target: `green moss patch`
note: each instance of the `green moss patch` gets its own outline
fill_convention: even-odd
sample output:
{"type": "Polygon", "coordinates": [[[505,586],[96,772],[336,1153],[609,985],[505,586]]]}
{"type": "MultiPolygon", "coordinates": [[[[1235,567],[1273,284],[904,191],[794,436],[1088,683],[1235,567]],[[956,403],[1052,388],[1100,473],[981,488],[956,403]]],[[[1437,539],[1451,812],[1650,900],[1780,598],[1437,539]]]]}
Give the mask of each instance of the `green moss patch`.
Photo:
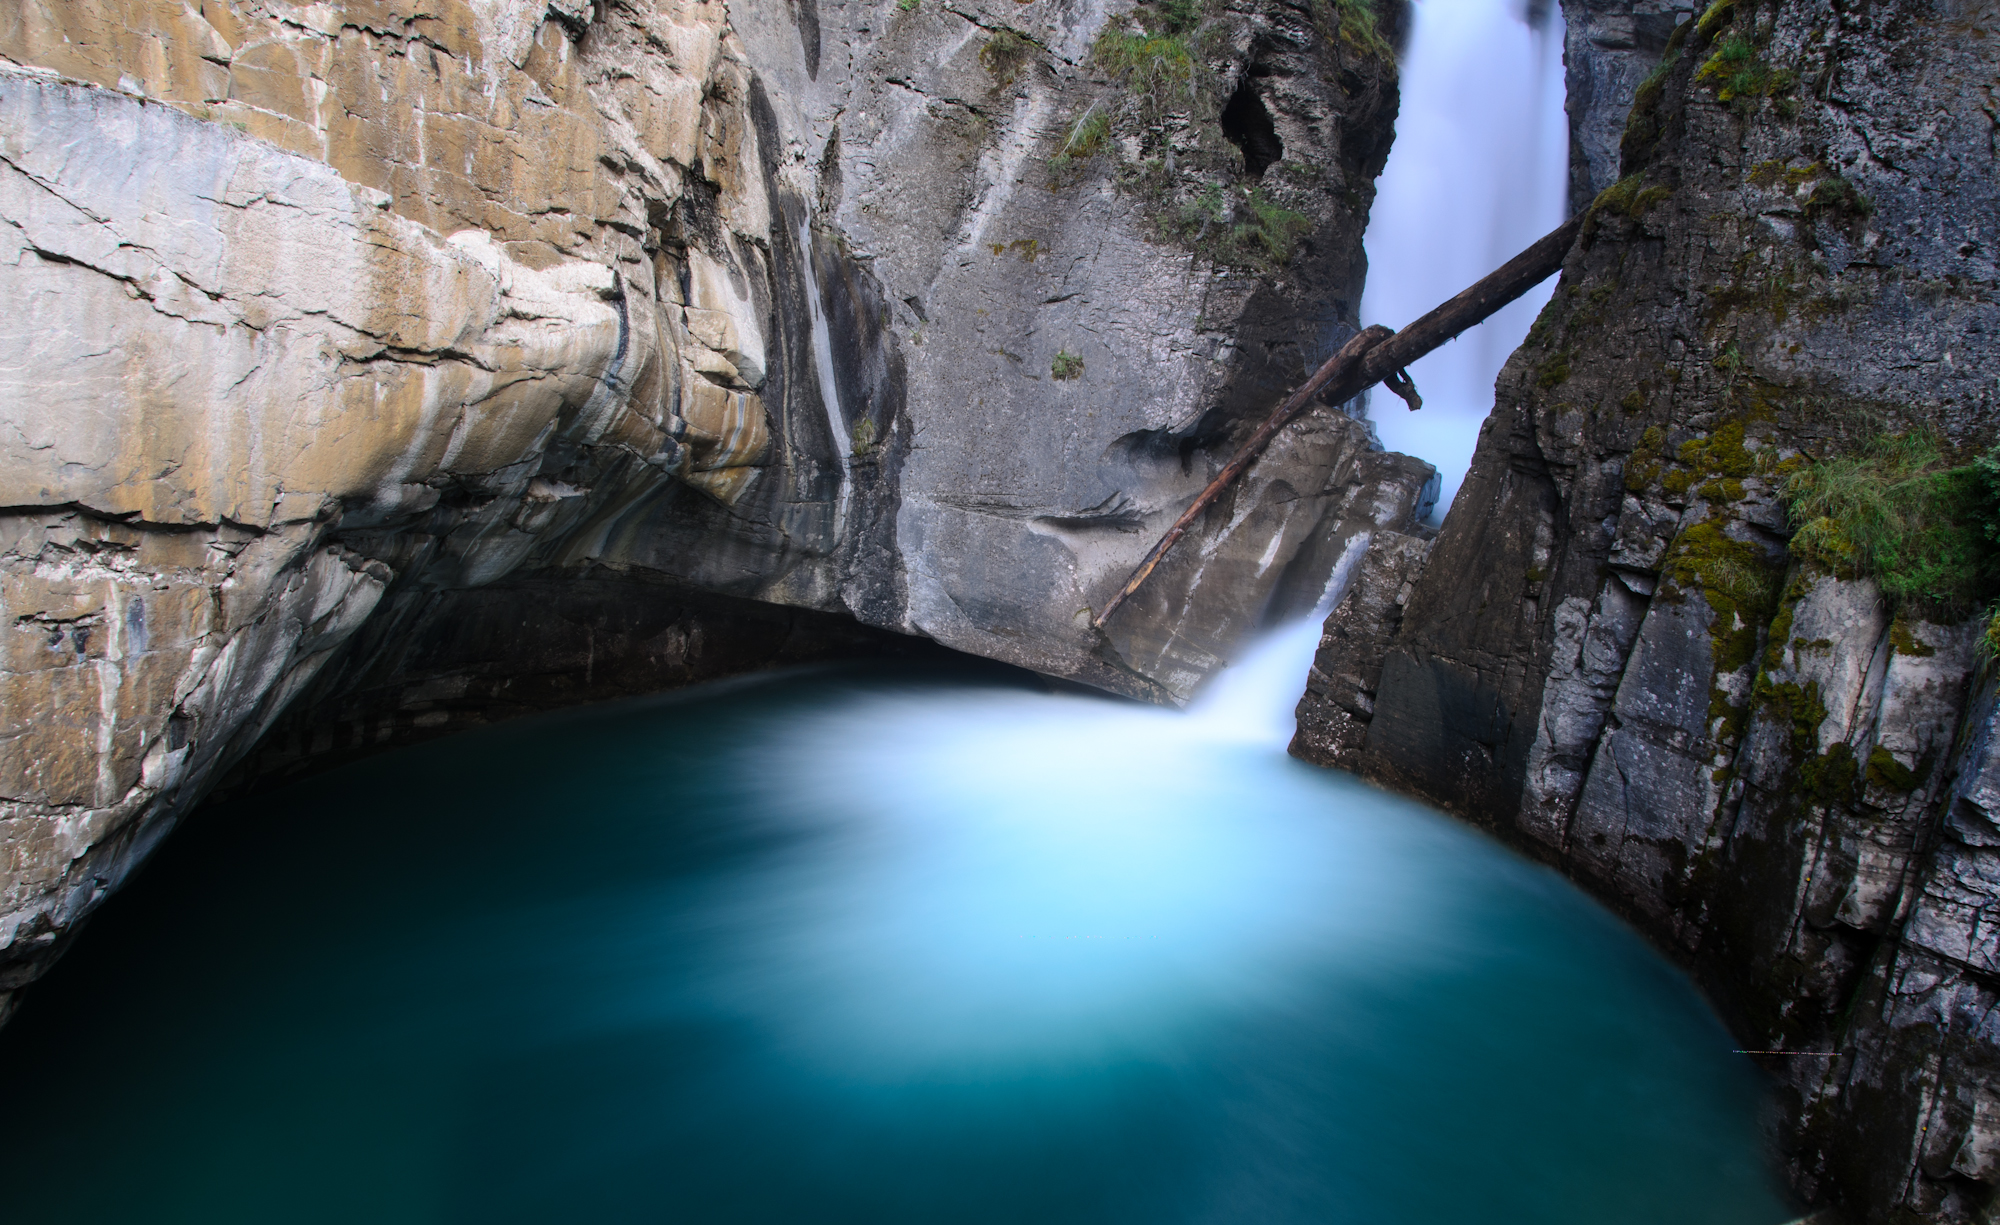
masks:
{"type": "Polygon", "coordinates": [[[1161,224],[1166,235],[1206,251],[1219,261],[1270,270],[1288,264],[1296,254],[1300,243],[1313,227],[1308,216],[1272,203],[1260,186],[1229,185],[1213,181],[1161,224]]]}
{"type": "Polygon", "coordinates": [[[1854,221],[1864,219],[1873,213],[1874,205],[1871,199],[1856,189],[1852,183],[1837,175],[1830,175],[1817,180],[1805,203],[1804,214],[1809,221],[1831,220],[1854,221]]]}
{"type": "Polygon", "coordinates": [[[1773,159],[1757,164],[1746,176],[1747,181],[1757,187],[1772,188],[1783,185],[1795,190],[1806,184],[1827,177],[1829,173],[1823,164],[1816,161],[1804,166],[1794,166],[1786,162],[1773,159]]]}
{"type": "Polygon", "coordinates": [[[1895,653],[1916,658],[1936,656],[1936,649],[1917,638],[1904,617],[1898,615],[1891,625],[1889,635],[1891,646],[1895,653]]]}
{"type": "Polygon", "coordinates": [[[1716,670],[1720,673],[1738,671],[1753,661],[1758,630],[1770,623],[1776,611],[1783,577],[1781,569],[1758,546],[1728,537],[1722,523],[1711,520],[1689,526],[1676,537],[1663,562],[1664,569],[1681,591],[1699,591],[1716,614],[1716,670]]]}
{"type": "Polygon", "coordinates": [[[1714,735],[1720,743],[1735,742],[1743,733],[1748,707],[1736,703],[1717,679],[1749,668],[1756,659],[1760,630],[1771,622],[1778,609],[1783,572],[1758,546],[1728,537],[1722,522],[1710,520],[1684,528],[1671,544],[1663,562],[1663,573],[1680,593],[1700,593],[1714,614],[1710,622],[1712,673],[1709,714],[1714,735]]]}
{"type": "Polygon", "coordinates": [[[1850,799],[1863,767],[1850,745],[1840,741],[1820,753],[1817,732],[1830,713],[1822,697],[1818,681],[1774,683],[1764,676],[1759,682],[1756,695],[1787,729],[1789,747],[1796,763],[1795,796],[1808,802],[1824,805],[1850,799]]]}
{"type": "Polygon", "coordinates": [[[1315,0],[1313,8],[1315,20],[1324,36],[1339,39],[1360,52],[1394,62],[1395,49],[1381,33],[1373,0],[1315,0]]]}
{"type": "Polygon", "coordinates": [[[1764,60],[1752,39],[1745,34],[1731,33],[1719,41],[1710,57],[1697,73],[1696,80],[1716,84],[1718,102],[1728,102],[1780,96],[1788,92],[1796,85],[1797,77],[1791,70],[1774,67],[1764,60]]]}
{"type": "Polygon", "coordinates": [[[1626,487],[1637,494],[1656,484],[1669,497],[1682,498],[1692,494],[1719,508],[1742,500],[1748,493],[1745,480],[1755,474],[1771,475],[1775,466],[1771,451],[1751,449],[1743,420],[1726,422],[1705,437],[1684,442],[1675,451],[1670,469],[1661,461],[1665,438],[1657,426],[1648,429],[1632,452],[1626,468],[1626,487]]]}
{"type": "Polygon", "coordinates": [[[1671,189],[1657,185],[1645,185],[1643,173],[1626,176],[1600,193],[1591,206],[1592,214],[1609,212],[1621,214],[1636,219],[1642,217],[1654,207],[1672,195],[1671,189]]]}
{"type": "Polygon", "coordinates": [[[1871,751],[1866,764],[1866,777],[1869,783],[1876,786],[1904,793],[1914,792],[1922,784],[1929,773],[1928,769],[1914,770],[1904,766],[1886,749],[1877,744],[1871,751]]]}

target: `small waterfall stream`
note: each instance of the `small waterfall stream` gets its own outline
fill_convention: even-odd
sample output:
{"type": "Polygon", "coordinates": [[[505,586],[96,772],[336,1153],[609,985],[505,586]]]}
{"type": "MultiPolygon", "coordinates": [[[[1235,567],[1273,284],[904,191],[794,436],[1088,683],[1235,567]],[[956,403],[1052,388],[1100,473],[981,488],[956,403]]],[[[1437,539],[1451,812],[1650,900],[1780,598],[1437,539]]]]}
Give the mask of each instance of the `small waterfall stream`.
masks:
{"type": "MultiPolygon", "coordinates": [[[[1416,0],[1412,33],[1403,59],[1396,141],[1381,179],[1365,242],[1371,268],[1362,305],[1363,322],[1402,327],[1493,270],[1565,219],[1568,142],[1562,62],[1563,28],[1560,10],[1542,0],[1416,0]]],[[[1411,414],[1396,399],[1379,392],[1372,397],[1372,415],[1385,448],[1425,458],[1438,468],[1443,488],[1435,514],[1447,512],[1469,464],[1480,425],[1492,407],[1495,377],[1553,291],[1553,279],[1410,368],[1426,406],[1411,414]]]]}

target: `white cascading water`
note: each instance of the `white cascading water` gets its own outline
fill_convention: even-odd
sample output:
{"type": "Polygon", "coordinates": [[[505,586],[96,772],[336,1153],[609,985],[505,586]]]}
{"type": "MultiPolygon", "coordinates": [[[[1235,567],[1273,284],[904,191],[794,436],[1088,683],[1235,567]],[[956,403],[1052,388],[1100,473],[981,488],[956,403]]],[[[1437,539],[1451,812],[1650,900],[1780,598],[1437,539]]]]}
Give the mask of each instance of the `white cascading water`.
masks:
{"type": "MultiPolygon", "coordinates": [[[[1402,327],[1478,280],[1565,220],[1568,144],[1562,60],[1563,26],[1559,10],[1544,0],[1416,0],[1412,35],[1401,66],[1401,105],[1396,137],[1377,195],[1365,241],[1370,268],[1362,306],[1363,322],[1402,327]]],[[[1470,462],[1479,429],[1492,407],[1495,377],[1553,291],[1553,279],[1411,367],[1425,407],[1413,414],[1392,397],[1376,393],[1371,410],[1385,448],[1424,458],[1437,467],[1443,484],[1436,515],[1448,510],[1470,462]]]]}
{"type": "MultiPolygon", "coordinates": [[[[1171,1001],[1202,997],[1192,983],[1224,973],[1244,985],[1283,978],[1272,964],[1332,940],[1366,964],[1365,944],[1405,892],[1372,842],[1383,828],[1365,820],[1328,828],[1302,790],[1303,810],[1272,811],[1268,799],[1293,787],[1282,760],[1322,619],[1352,567],[1340,565],[1313,615],[1271,633],[1215,678],[1186,713],[1086,700],[1004,692],[879,698],[810,719],[783,738],[805,769],[775,769],[781,809],[796,810],[800,776],[833,794],[867,795],[867,811],[842,814],[848,844],[833,872],[823,843],[809,872],[763,894],[813,912],[744,969],[757,981],[827,982],[796,967],[841,967],[837,994],[783,1000],[776,1015],[814,1018],[800,1042],[829,1043],[844,1061],[865,1047],[892,1064],[961,1058],[1075,1055],[1171,1021],[1171,1001]],[[1246,811],[1237,798],[1253,773],[1267,803],[1246,811]],[[1341,867],[1373,860],[1365,880],[1341,867]],[[893,794],[868,783],[896,777],[893,794]]],[[[1525,10],[1519,0],[1419,0],[1403,67],[1402,117],[1366,239],[1371,271],[1363,318],[1401,326],[1471,284],[1563,220],[1566,177],[1560,15],[1525,10]]],[[[1462,480],[1500,367],[1551,292],[1544,286],[1412,368],[1427,407],[1416,415],[1385,409],[1377,420],[1385,444],[1438,465],[1446,506],[1462,480]]],[[[1412,957],[1411,933],[1438,930],[1435,912],[1400,926],[1399,957],[1412,957]]]]}

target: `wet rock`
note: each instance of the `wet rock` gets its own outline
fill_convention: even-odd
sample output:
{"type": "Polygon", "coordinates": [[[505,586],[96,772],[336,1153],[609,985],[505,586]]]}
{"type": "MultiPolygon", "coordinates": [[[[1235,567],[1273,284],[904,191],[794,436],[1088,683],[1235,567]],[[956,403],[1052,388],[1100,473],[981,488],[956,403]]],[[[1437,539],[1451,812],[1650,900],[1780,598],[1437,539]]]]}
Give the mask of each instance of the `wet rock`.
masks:
{"type": "Polygon", "coordinates": [[[1428,555],[1431,541],[1427,536],[1384,532],[1354,541],[1356,564],[1346,582],[1346,590],[1326,620],[1324,633],[1307,680],[1307,693],[1297,709],[1297,730],[1290,750],[1296,755],[1327,764],[1347,766],[1355,759],[1374,711],[1374,698],[1380,683],[1384,649],[1394,635],[1405,604],[1428,555]]]}
{"type": "MultiPolygon", "coordinates": [[[[1925,429],[1965,457],[2000,438],[1991,386],[1966,373],[1995,363],[1992,250],[1996,193],[1990,118],[1973,99],[2000,55],[1945,8],[1905,2],[1868,10],[1738,2],[1709,6],[1665,45],[1664,70],[1619,124],[1617,174],[1584,157],[1596,194],[1551,304],[1504,371],[1467,480],[1382,651],[1371,721],[1329,753],[1302,738],[1297,750],[1450,807],[1560,867],[1630,917],[1693,970],[1747,1049],[1799,1052],[1760,1058],[1779,1087],[1778,1143],[1800,1195],[1865,1220],[1985,1221],[1999,1183],[2000,1057],[1989,928],[2000,879],[1991,766],[1993,687],[1979,647],[1983,619],[1887,602],[1873,581],[1792,556],[1782,488],[1803,457],[1845,455],[1877,436],[1925,429]]],[[[1570,71],[1618,76],[1578,48],[1627,55],[1618,8],[1571,8],[1570,71]]],[[[1329,698],[1308,690],[1301,719],[1332,718],[1329,698]]]]}

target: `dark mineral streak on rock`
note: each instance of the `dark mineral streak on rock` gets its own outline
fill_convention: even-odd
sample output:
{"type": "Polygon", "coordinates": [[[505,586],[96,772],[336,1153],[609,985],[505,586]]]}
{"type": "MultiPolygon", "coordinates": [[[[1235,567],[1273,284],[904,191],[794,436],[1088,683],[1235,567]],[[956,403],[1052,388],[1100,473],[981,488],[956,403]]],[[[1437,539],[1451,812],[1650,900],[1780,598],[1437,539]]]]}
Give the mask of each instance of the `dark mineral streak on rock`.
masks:
{"type": "MultiPolygon", "coordinates": [[[[1920,0],[1853,6],[1724,0],[1672,33],[1661,77],[1638,93],[1615,177],[1600,167],[1609,129],[1598,112],[1577,127],[1596,196],[1552,302],[1504,370],[1466,482],[1405,601],[1397,599],[1414,567],[1368,566],[1332,618],[1300,712],[1299,756],[1348,768],[1466,815],[1585,883],[1689,965],[1749,1049],[1838,1053],[1759,1057],[1779,1085],[1778,1144],[1799,1195],[1866,1221],[1990,1221],[2000,1177],[2000,972],[1991,915],[2000,902],[2000,763],[1991,668],[1974,649],[1981,623],[1934,624],[1889,610],[1871,579],[1829,574],[1789,556],[1780,487],[1801,456],[1839,455],[1877,435],[1926,428],[1967,457],[1995,443],[1996,228],[2000,199],[1988,90],[2000,65],[1992,13],[1920,0]]],[[[1570,80],[1626,80],[1658,32],[1647,9],[1572,8],[1570,80]],[[1631,59],[1594,64],[1578,42],[1631,59]]],[[[1603,95],[1577,92],[1571,105],[1601,108],[1603,95]]]]}

